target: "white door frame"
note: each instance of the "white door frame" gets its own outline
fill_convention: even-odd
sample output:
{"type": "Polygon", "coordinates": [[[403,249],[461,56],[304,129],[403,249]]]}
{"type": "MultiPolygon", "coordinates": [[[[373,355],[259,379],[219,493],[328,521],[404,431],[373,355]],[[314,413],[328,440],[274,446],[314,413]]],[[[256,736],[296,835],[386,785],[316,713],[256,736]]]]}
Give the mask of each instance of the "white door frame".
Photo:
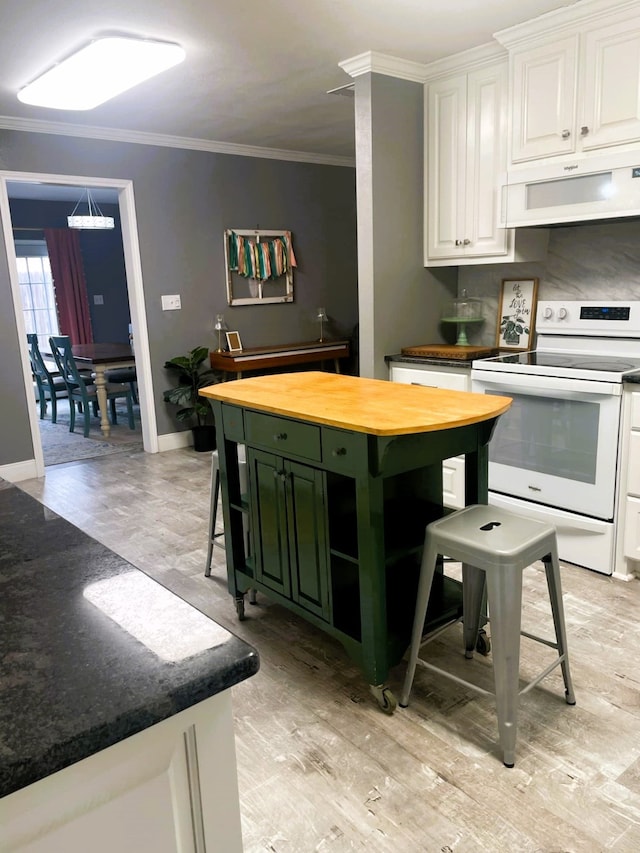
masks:
{"type": "MultiPolygon", "coordinates": [[[[17,328],[27,399],[33,397],[33,385],[17,271],[17,265],[7,187],[7,182],[62,184],[83,187],[110,188],[119,190],[118,198],[129,302],[134,340],[144,450],[153,453],[159,452],[148,336],[133,184],[131,180],[108,179],[94,177],[15,172],[0,170],[0,214],[2,221],[17,328]]],[[[29,405],[29,416],[34,449],[36,477],[44,476],[44,461],[36,407],[29,405]]]]}

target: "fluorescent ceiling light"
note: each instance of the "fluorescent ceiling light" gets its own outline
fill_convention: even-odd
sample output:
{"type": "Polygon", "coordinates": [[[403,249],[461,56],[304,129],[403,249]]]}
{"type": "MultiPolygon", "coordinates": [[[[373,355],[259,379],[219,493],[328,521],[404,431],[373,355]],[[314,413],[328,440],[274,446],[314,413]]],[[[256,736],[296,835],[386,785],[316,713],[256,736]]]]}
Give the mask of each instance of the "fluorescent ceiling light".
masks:
{"type": "Polygon", "coordinates": [[[17,99],[26,104],[64,110],[89,110],[151,77],[181,62],[185,57],[185,50],[179,44],[122,37],[108,37],[94,41],[58,64],[18,92],[17,99]]]}

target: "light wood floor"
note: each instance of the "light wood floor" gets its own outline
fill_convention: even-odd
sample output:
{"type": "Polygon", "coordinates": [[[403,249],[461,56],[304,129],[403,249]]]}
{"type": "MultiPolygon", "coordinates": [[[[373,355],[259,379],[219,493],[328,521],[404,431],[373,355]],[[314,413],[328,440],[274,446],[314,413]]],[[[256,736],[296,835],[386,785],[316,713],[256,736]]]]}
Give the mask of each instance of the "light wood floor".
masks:
{"type": "MultiPolygon", "coordinates": [[[[504,769],[496,746],[497,730],[492,701],[419,669],[410,706],[387,717],[376,707],[360,674],[333,639],[260,596],[258,607],[247,607],[247,620],[239,624],[225,584],[222,549],[215,549],[219,565],[210,579],[204,579],[210,455],[181,450],[155,455],[126,453],[49,468],[45,479],[21,482],[20,487],[257,647],[261,656],[261,672],[234,689],[237,754],[244,840],[246,853],[290,853],[360,851],[422,853],[605,851],[640,851],[640,582],[626,584],[573,566],[563,566],[564,597],[577,706],[565,705],[558,670],[522,699],[515,769],[504,769]]],[[[541,565],[526,570],[524,628],[552,636],[541,565]]],[[[549,650],[524,639],[522,673],[529,678],[542,668],[549,650]]],[[[455,627],[429,653],[469,668],[462,658],[455,627]]],[[[471,662],[480,679],[489,684],[490,658],[471,662]]],[[[391,684],[398,694],[405,665],[392,671],[391,684]]]]}

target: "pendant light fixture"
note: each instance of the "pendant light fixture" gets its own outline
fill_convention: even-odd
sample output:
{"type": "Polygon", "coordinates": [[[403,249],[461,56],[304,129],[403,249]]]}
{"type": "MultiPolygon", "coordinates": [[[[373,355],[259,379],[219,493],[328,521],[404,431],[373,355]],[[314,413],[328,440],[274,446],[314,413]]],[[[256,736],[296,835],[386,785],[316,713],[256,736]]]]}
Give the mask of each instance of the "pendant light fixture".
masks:
{"type": "Polygon", "coordinates": [[[100,209],[93,199],[91,192],[88,188],[85,188],[84,193],[79,200],[71,214],[67,218],[69,228],[85,230],[108,230],[114,228],[114,218],[103,215],[100,209]],[[87,215],[77,214],[78,209],[83,203],[85,201],[88,211],[87,215]]]}
{"type": "Polygon", "coordinates": [[[55,65],[17,93],[18,100],[26,104],[64,110],[89,110],[146,80],[183,61],[186,53],[181,46],[174,43],[120,36],[96,39],[77,52],[55,65]]]}

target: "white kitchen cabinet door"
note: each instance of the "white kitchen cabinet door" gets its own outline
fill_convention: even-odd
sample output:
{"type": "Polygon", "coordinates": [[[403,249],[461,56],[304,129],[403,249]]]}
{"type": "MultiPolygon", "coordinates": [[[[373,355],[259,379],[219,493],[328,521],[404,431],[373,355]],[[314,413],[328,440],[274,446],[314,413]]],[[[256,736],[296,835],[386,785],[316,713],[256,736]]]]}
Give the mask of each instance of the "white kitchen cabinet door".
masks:
{"type": "Polygon", "coordinates": [[[545,157],[573,153],[576,149],[575,125],[578,48],[578,34],[557,41],[515,51],[511,54],[511,75],[512,79],[511,102],[511,160],[515,163],[545,157]]]}
{"type": "Polygon", "coordinates": [[[426,91],[427,141],[426,195],[427,215],[427,259],[506,255],[509,232],[498,227],[498,174],[504,167],[506,153],[504,148],[507,69],[505,62],[429,84],[426,91]]]}
{"type": "Polygon", "coordinates": [[[466,75],[461,75],[446,80],[438,81],[425,89],[427,125],[426,204],[428,208],[427,223],[427,257],[432,258],[449,258],[459,256],[462,252],[459,244],[464,228],[464,210],[466,202],[466,160],[467,138],[466,132],[467,100],[467,84],[466,75]]]}
{"type": "Polygon", "coordinates": [[[640,139],[640,30],[637,22],[622,21],[607,27],[595,29],[586,33],[584,37],[581,65],[583,88],[579,126],[583,151],[634,142],[640,139]]]}

